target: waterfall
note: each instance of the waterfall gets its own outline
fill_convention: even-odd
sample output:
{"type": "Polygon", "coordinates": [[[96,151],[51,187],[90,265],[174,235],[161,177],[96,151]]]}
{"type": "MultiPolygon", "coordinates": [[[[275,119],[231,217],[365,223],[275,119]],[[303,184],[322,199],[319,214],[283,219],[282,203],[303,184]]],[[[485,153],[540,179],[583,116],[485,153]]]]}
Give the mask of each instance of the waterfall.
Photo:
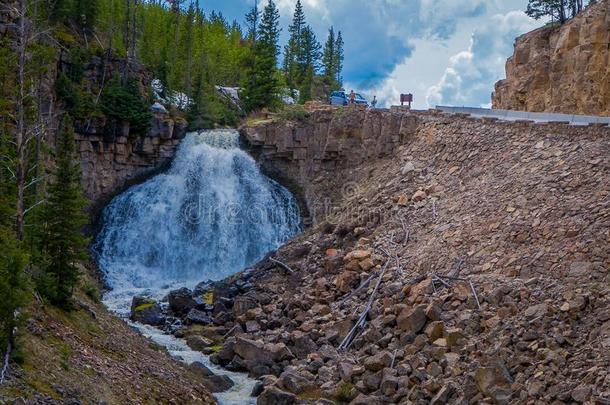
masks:
{"type": "Polygon", "coordinates": [[[180,286],[192,286],[203,280],[219,280],[253,264],[298,232],[300,225],[300,218],[296,201],[288,190],[261,174],[256,162],[245,152],[239,149],[239,134],[234,130],[214,130],[197,133],[189,133],[182,142],[168,171],[132,188],[115,198],[103,212],[103,226],[94,246],[99,265],[112,291],[106,294],[105,302],[113,311],[127,314],[132,295],[147,293],[154,296],[180,286]]]}

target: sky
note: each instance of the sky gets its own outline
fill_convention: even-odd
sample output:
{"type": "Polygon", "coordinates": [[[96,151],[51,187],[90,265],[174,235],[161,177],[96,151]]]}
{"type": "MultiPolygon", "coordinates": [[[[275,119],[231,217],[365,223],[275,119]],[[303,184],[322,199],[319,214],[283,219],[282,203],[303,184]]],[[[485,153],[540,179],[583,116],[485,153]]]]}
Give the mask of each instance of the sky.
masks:
{"type": "MultiPolygon", "coordinates": [[[[370,99],[376,94],[380,106],[398,105],[400,93],[414,93],[414,108],[424,109],[440,105],[488,107],[495,82],[505,77],[504,67],[507,58],[512,54],[515,37],[541,26],[542,22],[532,20],[523,13],[528,0],[302,0],[308,23],[313,27],[320,43],[324,43],[330,26],[342,31],[345,43],[344,87],[348,91],[353,89],[370,99]]],[[[255,0],[199,0],[204,11],[218,10],[229,19],[243,24],[245,15],[255,0]]],[[[281,15],[282,43],[287,42],[287,28],[292,17],[296,0],[276,0],[281,15]]],[[[258,0],[263,6],[268,0],[258,0]]]]}

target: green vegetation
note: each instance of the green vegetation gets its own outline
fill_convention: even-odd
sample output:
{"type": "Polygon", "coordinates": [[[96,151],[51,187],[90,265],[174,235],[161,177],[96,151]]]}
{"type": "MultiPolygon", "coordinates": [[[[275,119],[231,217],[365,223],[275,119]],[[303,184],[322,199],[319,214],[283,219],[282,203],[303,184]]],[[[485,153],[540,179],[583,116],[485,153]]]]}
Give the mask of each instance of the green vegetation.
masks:
{"type": "Polygon", "coordinates": [[[252,65],[249,74],[243,93],[245,105],[248,111],[252,111],[266,107],[277,107],[281,104],[278,96],[280,89],[278,74],[277,69],[279,48],[278,46],[280,30],[278,26],[279,22],[279,12],[273,0],[269,0],[267,6],[265,7],[257,33],[257,38],[253,47],[252,65]]]}
{"type": "MultiPolygon", "coordinates": [[[[557,21],[562,24],[582,11],[585,5],[585,0],[529,0],[526,12],[527,15],[535,19],[539,19],[545,17],[550,17],[553,21],[557,21]]],[[[591,0],[588,4],[592,4],[596,2],[595,0],[591,0]]]]}
{"type": "Polygon", "coordinates": [[[300,122],[304,122],[309,116],[309,112],[301,105],[294,105],[290,106],[286,106],[279,114],[279,118],[284,121],[300,122]]]}
{"type": "Polygon", "coordinates": [[[350,382],[342,381],[338,386],[335,392],[335,398],[338,402],[343,403],[348,403],[352,401],[356,396],[358,391],[356,389],[354,385],[350,382]]]}
{"type": "Polygon", "coordinates": [[[115,76],[105,88],[102,94],[102,101],[101,108],[104,114],[109,118],[113,120],[113,126],[115,130],[122,122],[128,122],[130,126],[130,135],[145,135],[150,128],[152,116],[148,105],[141,97],[137,82],[133,79],[129,79],[124,86],[119,77],[115,76]]]}
{"type": "Polygon", "coordinates": [[[154,302],[150,302],[148,303],[142,304],[138,306],[134,309],[135,312],[139,312],[145,310],[154,306],[154,302]]]}
{"type": "Polygon", "coordinates": [[[66,116],[64,120],[57,144],[55,157],[56,167],[53,173],[54,180],[49,187],[47,200],[41,211],[41,220],[36,246],[39,251],[37,263],[42,271],[38,279],[38,287],[41,293],[53,303],[64,308],[70,308],[72,295],[79,278],[79,271],[76,263],[87,259],[86,249],[87,239],[81,235],[81,230],[87,222],[87,218],[84,212],[86,201],[82,195],[80,184],[80,167],[75,158],[75,147],[74,134],[70,117],[66,116]]]}

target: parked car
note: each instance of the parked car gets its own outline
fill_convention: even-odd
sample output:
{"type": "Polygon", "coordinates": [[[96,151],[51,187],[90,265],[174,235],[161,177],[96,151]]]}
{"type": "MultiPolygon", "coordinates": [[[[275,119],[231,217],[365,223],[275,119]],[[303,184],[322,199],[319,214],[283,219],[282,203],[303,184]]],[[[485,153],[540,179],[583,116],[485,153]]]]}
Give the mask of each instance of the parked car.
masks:
{"type": "Polygon", "coordinates": [[[343,91],[335,91],[331,93],[331,94],[329,102],[330,105],[339,105],[343,106],[348,105],[349,101],[347,96],[345,92],[343,91]]]}
{"type": "MultiPolygon", "coordinates": [[[[343,91],[335,91],[331,93],[329,104],[332,105],[336,105],[347,106],[349,103],[349,94],[343,91]]],[[[368,106],[368,102],[361,94],[357,93],[355,95],[354,103],[368,106]]]]}

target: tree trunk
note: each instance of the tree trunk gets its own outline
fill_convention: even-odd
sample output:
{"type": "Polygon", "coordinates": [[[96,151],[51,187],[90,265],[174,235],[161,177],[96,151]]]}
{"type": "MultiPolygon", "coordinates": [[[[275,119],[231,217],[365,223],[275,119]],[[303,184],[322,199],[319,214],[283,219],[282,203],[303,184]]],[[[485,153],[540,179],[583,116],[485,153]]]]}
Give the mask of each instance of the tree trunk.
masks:
{"type": "Polygon", "coordinates": [[[17,114],[17,124],[15,140],[16,154],[16,194],[15,229],[17,240],[23,240],[25,205],[24,201],[26,172],[26,136],[25,107],[26,92],[25,75],[26,53],[26,0],[19,0],[19,17],[18,40],[18,70],[17,74],[18,90],[18,99],[16,104],[17,114]]]}

